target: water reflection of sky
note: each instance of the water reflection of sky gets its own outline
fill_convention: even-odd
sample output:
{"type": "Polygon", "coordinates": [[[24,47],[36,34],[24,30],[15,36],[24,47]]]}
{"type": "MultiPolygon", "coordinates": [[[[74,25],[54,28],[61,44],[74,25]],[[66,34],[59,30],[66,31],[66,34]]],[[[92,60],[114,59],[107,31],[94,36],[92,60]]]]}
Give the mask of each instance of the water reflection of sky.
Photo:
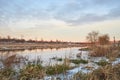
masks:
{"type": "MultiPolygon", "coordinates": [[[[79,53],[79,49],[78,51],[79,48],[73,47],[75,48],[68,48],[54,49],[41,49],[43,50],[39,49],[31,50],[17,51],[12,52],[14,51],[8,51],[0,52],[1,57],[7,57],[11,56],[15,54],[18,56],[22,56],[28,58],[29,61],[40,59],[41,59],[41,62],[42,60],[44,65],[50,63],[50,59],[54,57],[62,58],[69,57],[70,58],[71,57],[75,58],[77,53],[79,53]]],[[[56,62],[52,60],[53,63],[57,63],[56,62]]]]}

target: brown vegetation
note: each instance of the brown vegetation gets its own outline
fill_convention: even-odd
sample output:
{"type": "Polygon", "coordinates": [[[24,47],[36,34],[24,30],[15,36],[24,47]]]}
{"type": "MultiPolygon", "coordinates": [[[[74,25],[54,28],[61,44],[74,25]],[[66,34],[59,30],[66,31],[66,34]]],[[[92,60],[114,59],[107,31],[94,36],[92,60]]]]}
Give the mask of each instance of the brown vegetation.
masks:
{"type": "Polygon", "coordinates": [[[104,35],[99,36],[98,41],[100,45],[110,44],[109,43],[109,36],[106,34],[104,35]]]}
{"type": "Polygon", "coordinates": [[[87,37],[85,38],[93,44],[95,44],[97,42],[99,33],[97,31],[93,31],[89,33],[88,33],[87,37]]]}

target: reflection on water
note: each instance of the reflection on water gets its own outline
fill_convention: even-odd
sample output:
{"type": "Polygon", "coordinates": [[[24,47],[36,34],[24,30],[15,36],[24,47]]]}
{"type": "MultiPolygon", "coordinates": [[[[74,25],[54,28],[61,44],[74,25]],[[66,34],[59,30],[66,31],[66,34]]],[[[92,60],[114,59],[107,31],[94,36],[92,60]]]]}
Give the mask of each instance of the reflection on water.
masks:
{"type": "MultiPolygon", "coordinates": [[[[48,51],[52,50],[50,51],[55,50],[56,50],[56,51],[64,48],[29,48],[27,49],[9,49],[3,50],[5,49],[1,50],[0,49],[0,53],[5,53],[9,52],[7,53],[14,52],[12,53],[17,52],[19,52],[30,51],[28,52],[33,51],[43,51],[50,50],[48,51]]],[[[70,46],[69,48],[71,48],[70,46]]]]}
{"type": "Polygon", "coordinates": [[[67,48],[53,49],[40,49],[26,50],[11,51],[0,51],[0,59],[4,61],[7,61],[8,58],[14,58],[12,56],[16,57],[16,60],[14,61],[9,62],[9,61],[7,62],[11,63],[16,61],[17,63],[19,59],[20,61],[19,62],[20,64],[25,63],[26,64],[28,62],[39,61],[37,60],[42,61],[42,65],[50,65],[47,63],[53,64],[58,63],[58,61],[52,60],[50,60],[54,57],[63,58],[67,57],[70,58],[76,58],[76,54],[79,53],[78,49],[80,48],[76,47],[78,48],[75,47],[73,48],[67,48]],[[25,60],[22,60],[23,59],[25,60]]]}

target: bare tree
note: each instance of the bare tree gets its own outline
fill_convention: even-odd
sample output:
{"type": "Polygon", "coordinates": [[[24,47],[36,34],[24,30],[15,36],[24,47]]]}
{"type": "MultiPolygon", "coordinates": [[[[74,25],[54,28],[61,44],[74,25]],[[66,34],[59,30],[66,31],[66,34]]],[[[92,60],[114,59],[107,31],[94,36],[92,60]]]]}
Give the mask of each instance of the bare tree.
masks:
{"type": "Polygon", "coordinates": [[[99,32],[95,31],[91,31],[93,32],[88,33],[87,37],[85,38],[93,44],[95,44],[97,42],[98,38],[99,32]]]}
{"type": "Polygon", "coordinates": [[[110,39],[108,35],[109,34],[105,34],[101,36],[99,36],[98,41],[101,45],[104,45],[109,43],[109,39],[110,39]]]}
{"type": "Polygon", "coordinates": [[[8,34],[7,39],[11,39],[11,38],[8,34]]]}
{"type": "Polygon", "coordinates": [[[118,41],[118,47],[120,47],[120,41],[118,41]]]}

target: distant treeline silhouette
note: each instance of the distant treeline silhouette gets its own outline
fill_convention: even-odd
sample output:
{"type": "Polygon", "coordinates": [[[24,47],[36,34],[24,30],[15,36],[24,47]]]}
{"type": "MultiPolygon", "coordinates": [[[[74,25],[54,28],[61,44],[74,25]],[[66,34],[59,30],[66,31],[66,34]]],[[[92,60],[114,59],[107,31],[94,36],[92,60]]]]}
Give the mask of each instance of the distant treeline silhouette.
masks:
{"type": "Polygon", "coordinates": [[[59,44],[58,43],[62,44],[69,43],[80,44],[80,42],[70,42],[57,40],[55,41],[52,40],[48,41],[44,41],[43,39],[41,40],[31,40],[33,39],[26,40],[21,38],[21,39],[16,38],[12,38],[9,36],[6,38],[1,38],[0,36],[0,43],[53,43],[51,44],[55,43],[59,44]]]}

